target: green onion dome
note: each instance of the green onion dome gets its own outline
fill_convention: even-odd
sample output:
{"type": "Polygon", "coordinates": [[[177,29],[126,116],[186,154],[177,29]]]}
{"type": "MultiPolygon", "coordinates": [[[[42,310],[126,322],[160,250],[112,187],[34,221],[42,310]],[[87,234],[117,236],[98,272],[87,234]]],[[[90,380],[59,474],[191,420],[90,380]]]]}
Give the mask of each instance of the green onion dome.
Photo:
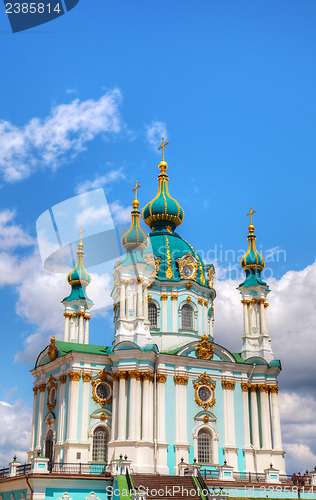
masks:
{"type": "Polygon", "coordinates": [[[256,239],[254,232],[254,226],[252,223],[252,215],[256,211],[252,211],[252,207],[250,207],[250,213],[246,215],[250,215],[250,224],[248,227],[249,233],[247,238],[248,240],[248,247],[247,251],[240,261],[240,265],[246,273],[246,279],[243,284],[248,286],[260,284],[265,285],[266,283],[262,281],[260,275],[261,271],[265,268],[265,262],[261,254],[257,251],[255,243],[256,239]]]}
{"type": "Polygon", "coordinates": [[[135,194],[135,199],[133,202],[133,209],[131,213],[132,221],[131,225],[129,229],[123,236],[121,240],[123,245],[127,251],[132,251],[138,249],[144,250],[148,245],[148,239],[146,235],[141,228],[139,224],[140,213],[138,209],[139,205],[139,201],[137,200],[135,194]]]}
{"type": "Polygon", "coordinates": [[[160,173],[158,177],[158,192],[155,198],[144,207],[142,214],[144,221],[152,230],[166,228],[164,227],[169,227],[173,230],[182,223],[184,216],[184,212],[177,201],[170,196],[168,189],[168,183],[169,179],[166,170],[168,166],[164,160],[159,163],[160,173]]]}
{"type": "Polygon", "coordinates": [[[76,255],[77,259],[76,265],[72,271],[68,274],[67,279],[71,286],[77,285],[81,285],[88,286],[91,281],[91,276],[86,270],[83,263],[83,256],[84,258],[82,238],[78,245],[78,251],[76,255]]]}

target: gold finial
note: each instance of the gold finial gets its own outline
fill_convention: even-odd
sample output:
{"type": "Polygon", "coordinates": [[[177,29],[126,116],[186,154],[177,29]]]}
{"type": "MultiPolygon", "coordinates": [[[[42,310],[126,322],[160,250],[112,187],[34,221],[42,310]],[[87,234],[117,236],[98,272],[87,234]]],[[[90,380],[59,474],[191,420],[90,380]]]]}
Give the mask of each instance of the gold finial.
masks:
{"type": "Polygon", "coordinates": [[[133,201],[137,201],[137,190],[142,186],[138,185],[137,180],[136,181],[135,188],[132,189],[132,191],[135,191],[135,200],[133,201]]]}
{"type": "Polygon", "coordinates": [[[50,338],[50,342],[53,343],[55,342],[55,335],[54,335],[50,338]]]}
{"type": "Polygon", "coordinates": [[[162,144],[158,149],[158,150],[162,150],[162,161],[164,161],[164,149],[167,144],[168,146],[168,142],[164,143],[164,137],[162,137],[162,144]]]}
{"type": "Polygon", "coordinates": [[[245,215],[249,216],[250,214],[250,225],[254,225],[252,223],[252,215],[257,212],[254,210],[253,211],[251,206],[250,208],[250,212],[247,214],[245,215]]]}
{"type": "Polygon", "coordinates": [[[82,235],[84,231],[83,227],[81,225],[81,230],[79,231],[80,237],[80,243],[82,243],[82,235]]]}

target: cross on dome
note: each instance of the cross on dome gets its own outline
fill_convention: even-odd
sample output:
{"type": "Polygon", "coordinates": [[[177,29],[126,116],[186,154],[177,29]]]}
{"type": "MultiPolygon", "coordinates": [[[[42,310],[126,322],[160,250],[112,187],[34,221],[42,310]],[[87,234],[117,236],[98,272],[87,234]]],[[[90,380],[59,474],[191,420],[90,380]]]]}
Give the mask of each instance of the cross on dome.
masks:
{"type": "Polygon", "coordinates": [[[247,214],[245,215],[250,216],[250,225],[254,225],[252,223],[252,215],[257,212],[254,210],[252,210],[252,206],[250,206],[250,212],[247,214]]]}
{"type": "Polygon", "coordinates": [[[162,144],[158,149],[158,150],[162,150],[162,161],[164,161],[164,149],[167,144],[168,146],[168,142],[164,143],[164,137],[162,137],[162,144]]]}

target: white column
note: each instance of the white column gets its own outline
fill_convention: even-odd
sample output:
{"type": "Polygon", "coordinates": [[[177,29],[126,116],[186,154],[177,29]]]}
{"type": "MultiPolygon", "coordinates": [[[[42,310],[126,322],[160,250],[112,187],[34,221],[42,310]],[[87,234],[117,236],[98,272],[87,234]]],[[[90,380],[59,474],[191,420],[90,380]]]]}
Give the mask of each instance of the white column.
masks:
{"type": "Polygon", "coordinates": [[[243,314],[244,330],[244,334],[247,335],[250,333],[249,326],[249,307],[250,301],[245,299],[244,299],[240,301],[243,305],[243,314]]]}
{"type": "Polygon", "coordinates": [[[171,296],[172,304],[172,332],[175,332],[175,334],[178,330],[178,320],[177,301],[178,297],[176,294],[172,294],[171,296]]]}
{"type": "Polygon", "coordinates": [[[203,334],[203,299],[199,298],[198,301],[198,334],[202,336],[203,334]]]}
{"type": "Polygon", "coordinates": [[[250,432],[249,413],[249,409],[248,388],[248,384],[244,383],[242,386],[243,407],[244,425],[244,437],[245,447],[249,447],[250,445],[250,432]]]}
{"type": "Polygon", "coordinates": [[[142,284],[142,280],[141,278],[137,278],[137,304],[136,311],[137,317],[142,317],[143,315],[143,303],[142,284]]]}
{"type": "Polygon", "coordinates": [[[83,373],[82,377],[83,379],[83,388],[82,405],[82,409],[81,414],[82,412],[81,429],[81,442],[88,442],[88,438],[89,416],[89,400],[90,386],[90,382],[92,375],[89,373],[83,373]]]}
{"type": "Polygon", "coordinates": [[[117,437],[117,420],[118,410],[117,412],[118,406],[118,381],[117,374],[113,374],[113,392],[112,407],[112,411],[111,432],[111,441],[115,441],[117,437]]]}
{"type": "Polygon", "coordinates": [[[84,338],[84,344],[89,344],[89,321],[91,317],[89,315],[85,315],[85,326],[84,331],[85,329],[84,338]]]}
{"type": "Polygon", "coordinates": [[[261,417],[262,439],[262,449],[272,449],[271,429],[269,399],[269,390],[267,384],[260,384],[259,387],[260,392],[261,412],[261,417]]]}
{"type": "Polygon", "coordinates": [[[67,375],[62,375],[60,376],[59,377],[59,397],[58,402],[59,406],[58,413],[58,419],[57,440],[57,445],[61,445],[63,443],[64,439],[64,426],[65,404],[65,391],[67,375]]]}
{"type": "Polygon", "coordinates": [[[130,381],[129,398],[129,433],[128,440],[133,441],[137,439],[137,423],[138,425],[137,418],[137,406],[140,404],[137,400],[137,378],[141,375],[135,370],[129,372],[130,381]]]}
{"type": "Polygon", "coordinates": [[[235,424],[234,413],[235,415],[234,406],[234,394],[235,382],[231,381],[224,381],[223,379],[222,384],[223,389],[224,411],[224,417],[225,439],[225,446],[235,446],[235,424]]]}
{"type": "Polygon", "coordinates": [[[265,331],[267,335],[269,331],[268,328],[268,318],[267,309],[269,305],[266,301],[264,304],[264,315],[265,327],[265,331]]]}
{"type": "Polygon", "coordinates": [[[251,413],[252,435],[252,443],[255,448],[260,448],[259,424],[258,415],[258,410],[257,391],[257,387],[256,385],[252,385],[250,386],[251,396],[251,413]]]}
{"type": "Polygon", "coordinates": [[[259,305],[259,314],[260,322],[259,320],[260,326],[260,334],[263,335],[265,334],[265,320],[264,305],[265,299],[261,298],[257,301],[259,305]]]}
{"type": "Polygon", "coordinates": [[[209,302],[205,300],[204,303],[204,316],[203,333],[206,334],[207,334],[208,326],[208,306],[209,302]]]}
{"type": "Polygon", "coordinates": [[[144,319],[147,320],[148,320],[148,290],[146,286],[143,291],[144,303],[144,319]]]}
{"type": "Polygon", "coordinates": [[[184,376],[174,376],[175,388],[176,416],[176,442],[183,444],[187,443],[187,393],[187,389],[188,377],[184,376]]]}
{"type": "Polygon", "coordinates": [[[142,410],[142,441],[153,441],[153,374],[150,372],[145,372],[141,374],[143,379],[142,410]]]}
{"type": "Polygon", "coordinates": [[[46,384],[41,384],[37,387],[39,387],[40,394],[39,403],[38,416],[37,437],[36,449],[41,451],[42,447],[42,436],[43,422],[44,414],[43,416],[44,406],[45,392],[46,384]]]}
{"type": "Polygon", "coordinates": [[[161,298],[162,300],[161,304],[162,324],[162,331],[165,332],[167,331],[167,303],[168,295],[166,294],[161,294],[161,298]]]}
{"type": "Polygon", "coordinates": [[[125,288],[126,286],[124,281],[122,281],[120,287],[120,318],[125,318],[126,314],[126,292],[125,288]]]}
{"type": "Polygon", "coordinates": [[[142,413],[141,415],[142,409],[142,403],[141,396],[142,386],[141,388],[142,380],[141,374],[140,372],[137,379],[136,377],[136,430],[136,440],[140,440],[141,438],[141,427],[142,413]]]}
{"type": "Polygon", "coordinates": [[[279,407],[278,392],[278,388],[276,385],[270,387],[271,396],[272,418],[273,441],[273,450],[282,450],[281,428],[280,423],[280,414],[279,407]]]}
{"type": "Polygon", "coordinates": [[[71,372],[68,374],[69,380],[68,407],[67,426],[67,441],[72,443],[77,442],[77,434],[78,412],[79,388],[80,372],[71,372]]]}
{"type": "Polygon", "coordinates": [[[37,394],[38,389],[37,387],[33,387],[34,396],[33,401],[33,405],[32,422],[31,439],[30,446],[30,450],[32,450],[32,452],[35,448],[35,444],[34,440],[35,434],[35,422],[36,412],[37,394]]]}
{"type": "Polygon", "coordinates": [[[158,443],[161,442],[165,442],[165,384],[167,375],[161,374],[157,374],[157,404],[158,408],[157,421],[157,439],[158,443]]]}
{"type": "Polygon", "coordinates": [[[70,322],[69,313],[64,313],[65,320],[64,327],[64,342],[69,342],[69,332],[70,322]]]}
{"type": "Polygon", "coordinates": [[[118,434],[117,441],[126,441],[126,421],[127,411],[126,380],[129,372],[118,372],[119,380],[119,393],[118,400],[119,398],[118,413],[118,434]]]}
{"type": "Polygon", "coordinates": [[[78,313],[79,329],[78,342],[81,344],[85,343],[84,342],[84,318],[85,314],[84,312],[80,312],[78,313]]]}

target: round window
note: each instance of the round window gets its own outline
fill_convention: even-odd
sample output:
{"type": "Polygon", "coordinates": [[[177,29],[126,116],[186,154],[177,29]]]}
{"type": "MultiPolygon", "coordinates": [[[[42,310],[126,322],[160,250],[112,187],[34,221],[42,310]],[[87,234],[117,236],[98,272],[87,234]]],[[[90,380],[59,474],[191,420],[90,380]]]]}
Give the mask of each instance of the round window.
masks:
{"type": "Polygon", "coordinates": [[[56,389],[53,387],[52,387],[49,393],[49,403],[52,404],[55,402],[56,393],[56,389]]]}
{"type": "Polygon", "coordinates": [[[190,277],[192,275],[193,271],[193,270],[192,266],[191,266],[187,264],[183,266],[183,275],[186,277],[190,277]]]}
{"type": "Polygon", "coordinates": [[[110,390],[109,386],[105,383],[102,382],[98,384],[96,388],[96,393],[99,398],[103,400],[109,399],[108,398],[110,394],[110,390]]]}
{"type": "Polygon", "coordinates": [[[210,398],[211,397],[211,393],[210,389],[206,386],[201,386],[198,391],[198,395],[199,399],[203,402],[207,402],[210,398]]]}

